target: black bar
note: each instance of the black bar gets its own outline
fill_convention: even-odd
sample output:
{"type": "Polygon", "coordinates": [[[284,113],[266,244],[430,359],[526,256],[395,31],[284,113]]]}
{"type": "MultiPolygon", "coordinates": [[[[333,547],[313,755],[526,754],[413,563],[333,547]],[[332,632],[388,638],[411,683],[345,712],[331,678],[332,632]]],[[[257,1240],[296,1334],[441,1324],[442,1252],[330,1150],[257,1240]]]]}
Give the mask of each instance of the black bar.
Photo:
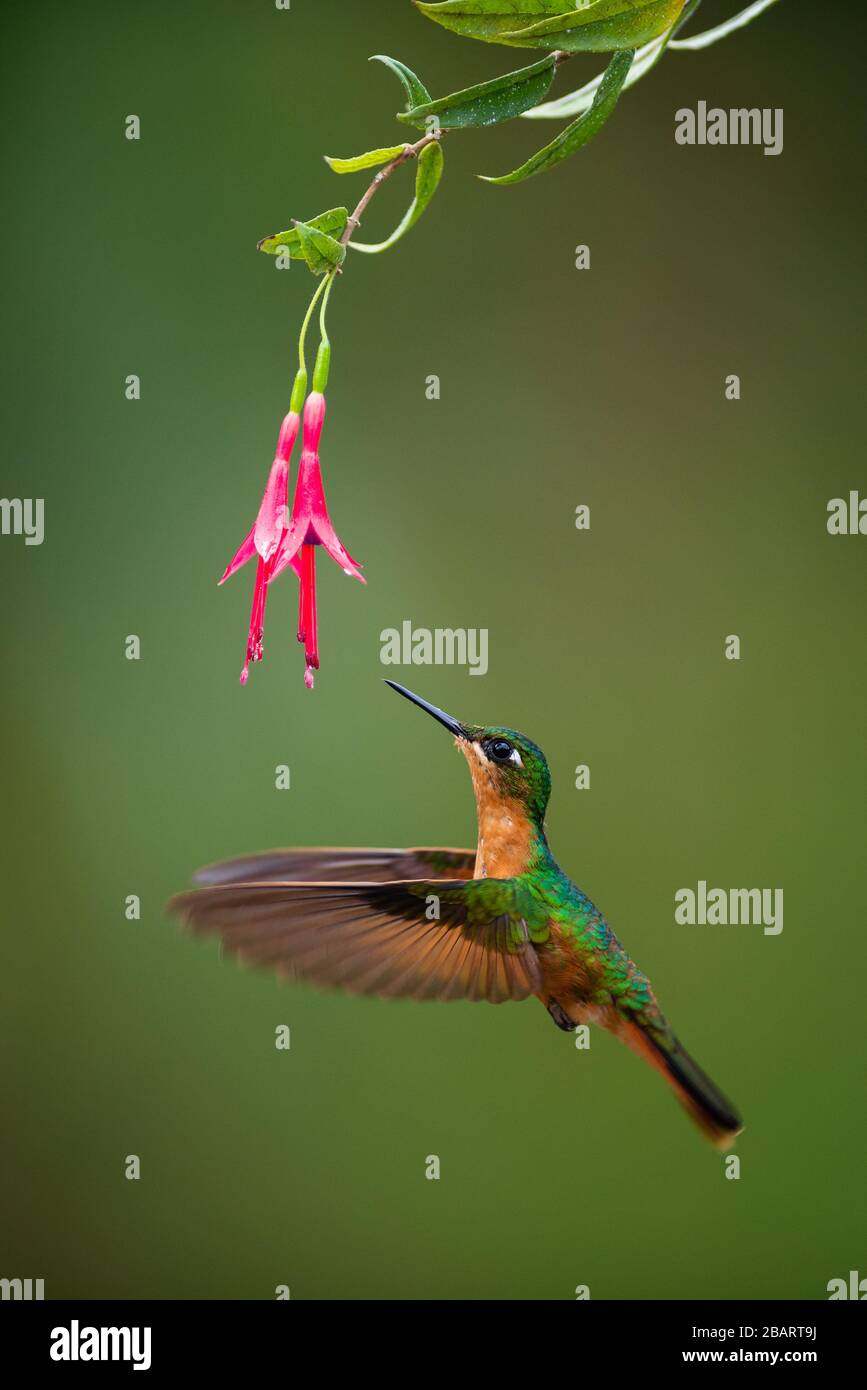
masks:
{"type": "MultiPolygon", "coordinates": [[[[309,1357],[326,1358],[332,1379],[342,1351],[354,1360],[353,1375],[376,1364],[384,1349],[379,1339],[370,1336],[380,1319],[375,1304],[364,1304],[365,1340],[359,1343],[352,1327],[352,1305],[306,1302],[84,1301],[0,1302],[0,1344],[4,1363],[61,1377],[83,1372],[92,1377],[107,1366],[113,1374],[133,1373],[136,1359],[145,1375],[182,1371],[249,1374],[254,1367],[258,1382],[267,1371],[309,1373],[309,1357]],[[94,1349],[107,1359],[84,1359],[94,1349]],[[127,1360],[110,1359],[115,1351],[127,1360]]],[[[823,1373],[857,1365],[865,1325],[850,1301],[650,1302],[589,1301],[553,1306],[542,1323],[532,1314],[539,1304],[528,1300],[520,1334],[510,1314],[499,1330],[496,1311],[482,1339],[477,1329],[472,1342],[473,1355],[484,1353],[486,1368],[506,1357],[511,1367],[526,1356],[543,1373],[586,1373],[591,1368],[624,1374],[681,1367],[806,1365],[823,1373]]],[[[423,1346],[424,1371],[434,1368],[440,1354],[448,1370],[455,1354],[454,1338],[422,1316],[416,1323],[408,1303],[397,1321],[388,1317],[390,1358],[405,1337],[404,1374],[413,1374],[413,1360],[423,1346]]],[[[448,1315],[460,1324],[461,1316],[456,1308],[448,1315]]]]}

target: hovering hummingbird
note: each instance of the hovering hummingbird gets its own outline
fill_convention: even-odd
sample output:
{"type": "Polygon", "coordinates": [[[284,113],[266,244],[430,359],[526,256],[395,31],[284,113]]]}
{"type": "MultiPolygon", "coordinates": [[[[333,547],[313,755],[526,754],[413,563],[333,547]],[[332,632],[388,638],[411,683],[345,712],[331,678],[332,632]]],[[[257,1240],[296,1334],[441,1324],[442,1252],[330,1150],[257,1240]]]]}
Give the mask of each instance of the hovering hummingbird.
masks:
{"type": "Polygon", "coordinates": [[[695,1123],[716,1146],[728,1149],[743,1126],[738,1113],[682,1047],[659,1006],[648,978],[639,970],[594,904],[566,875],[550,853],[543,825],[552,782],[546,759],[536,743],[509,728],[465,725],[393,681],[386,683],[450,730],[469,765],[477,804],[477,849],[294,849],[255,854],[206,867],[195,876],[202,888],[176,896],[168,906],[198,932],[218,932],[227,952],[280,975],[360,994],[427,1000],[486,1000],[493,1003],[537,997],[561,1030],[591,1022],[609,1030],[662,1073],[695,1123]]]}

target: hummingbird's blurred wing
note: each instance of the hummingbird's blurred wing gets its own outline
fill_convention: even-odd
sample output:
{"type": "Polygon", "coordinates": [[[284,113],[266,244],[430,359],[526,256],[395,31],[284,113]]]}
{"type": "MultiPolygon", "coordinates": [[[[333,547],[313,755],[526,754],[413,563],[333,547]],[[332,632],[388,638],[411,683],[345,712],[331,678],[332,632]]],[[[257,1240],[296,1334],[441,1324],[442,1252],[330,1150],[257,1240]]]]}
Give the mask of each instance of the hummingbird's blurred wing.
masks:
{"type": "Polygon", "coordinates": [[[195,881],[201,885],[277,880],[300,880],[308,882],[383,882],[432,876],[444,879],[472,879],[476,854],[474,850],[446,848],[419,848],[405,849],[312,847],[308,848],[281,849],[248,855],[207,866],[197,871],[195,881]]]}
{"type": "Polygon", "coordinates": [[[168,906],[198,932],[219,934],[227,953],[278,974],[360,994],[428,1000],[468,999],[495,1002],[524,999],[542,989],[541,973],[526,921],[520,916],[514,882],[485,879],[456,885],[452,879],[346,884],[251,882],[214,886],[179,895],[168,906]]]}

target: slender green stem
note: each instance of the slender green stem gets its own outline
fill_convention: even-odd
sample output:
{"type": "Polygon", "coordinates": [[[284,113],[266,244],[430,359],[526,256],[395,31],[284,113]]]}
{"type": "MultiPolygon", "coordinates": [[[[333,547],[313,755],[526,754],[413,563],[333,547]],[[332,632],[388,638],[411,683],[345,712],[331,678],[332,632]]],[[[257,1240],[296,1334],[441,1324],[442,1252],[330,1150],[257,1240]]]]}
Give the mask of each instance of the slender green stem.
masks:
{"type": "MultiPolygon", "coordinates": [[[[300,411],[306,395],[307,375],[305,352],[306,335],[315,308],[321,297],[320,320],[321,340],[314,369],[313,390],[324,391],[328,378],[331,348],[326,329],[326,314],[328,302],[339,267],[326,276],[322,277],[309,305],[302,326],[299,341],[299,367],[292,393],[290,409],[300,411]]],[[[341,245],[345,247],[360,224],[361,217],[370,200],[384,181],[403,163],[417,156],[428,145],[441,137],[437,134],[424,136],[413,145],[406,145],[398,156],[376,175],[349,219],[341,239],[341,245]]]]}
{"type": "Polygon", "coordinates": [[[324,296],[320,308],[320,334],[323,341],[329,342],[326,327],[326,320],[327,308],[329,299],[337,273],[335,269],[326,278],[326,286],[324,296]]]}
{"type": "Polygon", "coordinates": [[[321,279],[307,309],[302,325],[298,344],[299,360],[299,369],[306,372],[305,345],[306,335],[315,308],[330,280],[331,276],[321,279]]]}
{"type": "Polygon", "coordinates": [[[327,383],[330,366],[331,347],[327,332],[326,323],[327,308],[329,299],[337,273],[336,269],[326,277],[325,283],[326,286],[320,309],[320,329],[321,339],[317,355],[313,378],[313,391],[324,391],[327,383]]]}
{"type": "Polygon", "coordinates": [[[340,240],[342,245],[351,245],[351,240],[361,223],[362,217],[370,201],[378,190],[394,171],[410,159],[417,158],[428,145],[441,139],[446,132],[440,131],[434,134],[427,134],[414,144],[407,144],[400,153],[386,166],[377,173],[348,220],[347,225],[340,240]]]}
{"type": "Polygon", "coordinates": [[[303,321],[298,344],[298,353],[299,365],[293,385],[290,402],[290,410],[300,414],[307,392],[307,384],[308,378],[305,354],[305,343],[307,331],[316,305],[326,287],[326,281],[321,279],[310,302],[303,321]]]}

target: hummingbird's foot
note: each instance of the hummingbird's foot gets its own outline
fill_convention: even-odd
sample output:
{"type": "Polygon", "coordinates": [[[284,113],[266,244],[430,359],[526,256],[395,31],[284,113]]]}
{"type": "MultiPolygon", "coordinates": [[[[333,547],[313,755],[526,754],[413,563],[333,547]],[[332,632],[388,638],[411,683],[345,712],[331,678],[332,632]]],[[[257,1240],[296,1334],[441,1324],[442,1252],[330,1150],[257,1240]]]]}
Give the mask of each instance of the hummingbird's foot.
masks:
{"type": "Polygon", "coordinates": [[[577,1025],[568,1016],[555,999],[552,998],[548,1000],[546,1007],[553,1020],[561,1030],[573,1032],[577,1025]]]}

